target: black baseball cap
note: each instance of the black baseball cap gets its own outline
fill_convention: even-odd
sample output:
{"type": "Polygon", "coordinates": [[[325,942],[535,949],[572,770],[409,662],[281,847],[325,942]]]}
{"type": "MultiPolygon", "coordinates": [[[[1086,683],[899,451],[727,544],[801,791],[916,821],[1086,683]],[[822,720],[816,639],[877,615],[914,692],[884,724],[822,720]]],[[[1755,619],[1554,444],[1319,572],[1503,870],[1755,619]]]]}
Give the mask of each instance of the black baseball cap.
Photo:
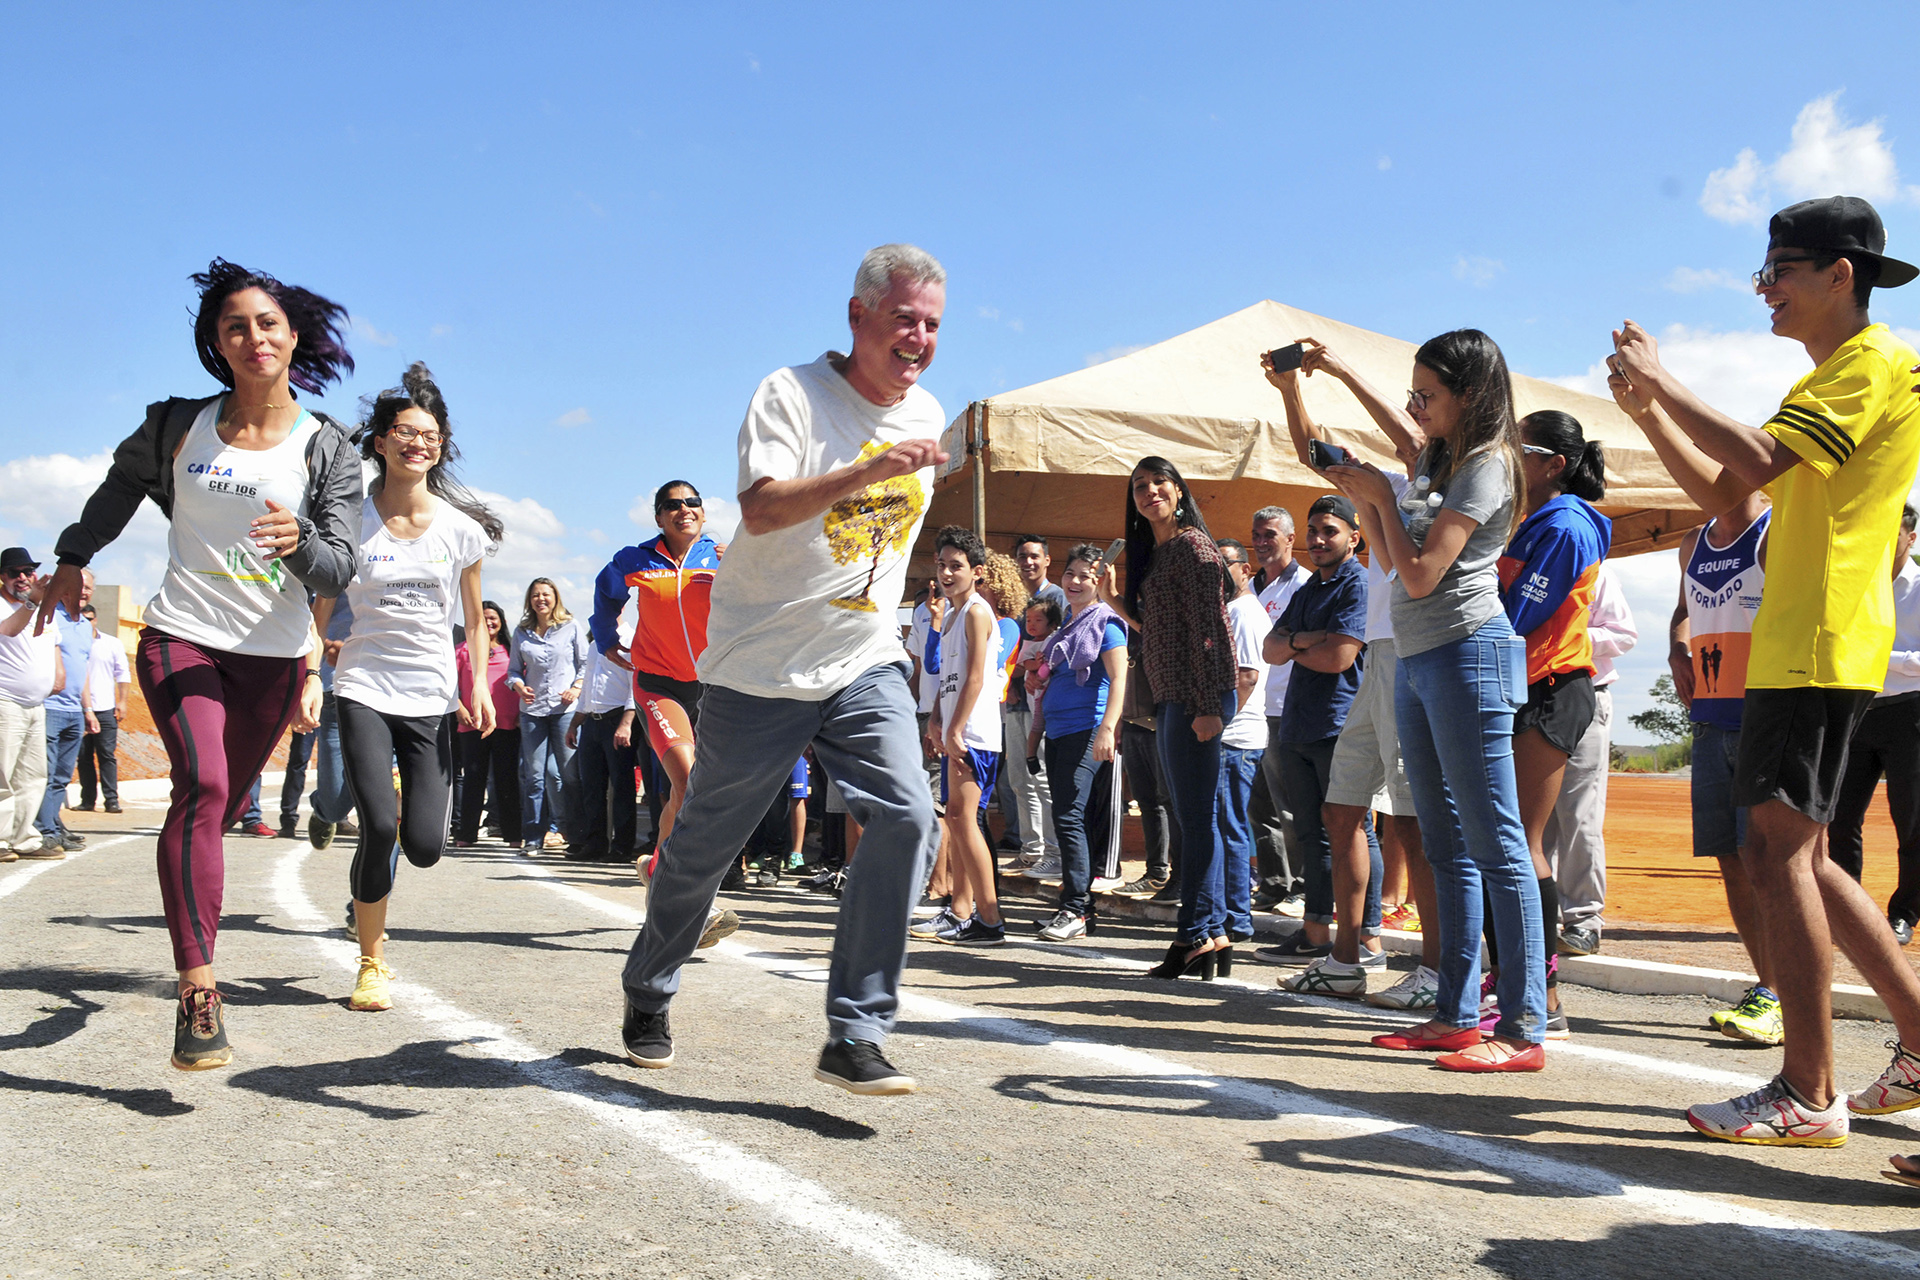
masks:
{"type": "Polygon", "coordinates": [[[1899,287],[1920,276],[1920,268],[1884,255],[1886,236],[1882,220],[1870,203],[1858,197],[1838,196],[1800,202],[1774,214],[1770,220],[1768,249],[1791,248],[1856,255],[1877,263],[1881,269],[1874,287],[1899,287]]]}
{"type": "Polygon", "coordinates": [[[1324,495],[1313,502],[1308,510],[1308,518],[1320,514],[1330,514],[1342,520],[1352,528],[1358,529],[1357,518],[1354,507],[1343,494],[1334,493],[1324,495]]]}

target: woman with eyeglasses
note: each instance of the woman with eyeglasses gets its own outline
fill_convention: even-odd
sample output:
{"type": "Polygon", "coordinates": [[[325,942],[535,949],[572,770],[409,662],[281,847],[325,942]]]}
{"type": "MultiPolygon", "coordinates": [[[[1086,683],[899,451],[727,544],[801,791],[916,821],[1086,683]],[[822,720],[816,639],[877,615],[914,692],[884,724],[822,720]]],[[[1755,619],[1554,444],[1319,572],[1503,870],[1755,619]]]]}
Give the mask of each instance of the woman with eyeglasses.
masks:
{"type": "Polygon", "coordinates": [[[1232,949],[1227,927],[1224,848],[1217,835],[1214,806],[1221,766],[1221,734],[1237,708],[1237,663],[1226,611],[1233,589],[1223,556],[1211,536],[1189,486],[1172,462],[1156,456],[1143,459],[1131,473],[1126,517],[1126,584],[1123,594],[1114,592],[1110,567],[1100,575],[1100,600],[1142,635],[1143,667],[1156,707],[1156,739],[1181,837],[1181,900],[1176,935],[1161,963],[1145,974],[1157,978],[1196,976],[1205,981],[1231,972],[1232,949]]]}
{"type": "MultiPolygon", "coordinates": [[[[395,843],[414,867],[431,867],[443,856],[451,834],[454,716],[484,737],[494,732],[493,700],[482,691],[467,705],[461,701],[452,630],[456,604],[460,605],[472,662],[484,671],[492,641],[483,615],[481,564],[505,534],[500,520],[450,476],[455,451],[446,403],[425,364],[414,363],[400,386],[380,393],[360,434],[362,455],[379,469],[361,509],[357,574],[346,591],[353,622],[337,661],[334,688],[342,758],[363,833],[349,870],[353,910],[361,953],[350,1008],[364,1012],[391,1009],[384,927],[393,883],[395,843]],[[402,814],[392,782],[395,762],[405,803],[402,814]]],[[[326,625],[331,601],[316,606],[316,624],[326,625]]]]}
{"type": "Polygon", "coordinates": [[[507,685],[521,700],[520,744],[521,854],[531,857],[542,851],[548,832],[559,826],[573,834],[563,812],[563,776],[572,752],[565,739],[566,710],[578,699],[584,683],[589,633],[564,606],[557,584],[547,577],[533,579],[527,588],[520,623],[512,635],[507,685]],[[549,788],[547,774],[550,758],[556,778],[549,788]]]}
{"type": "Polygon", "coordinates": [[[636,546],[622,549],[597,577],[591,626],[595,645],[613,662],[634,672],[637,708],[653,751],[668,776],[670,791],[659,813],[653,844],[657,851],[672,829],[694,762],[696,728],[703,689],[698,680],[697,663],[706,648],[707,620],[712,586],[724,549],[704,532],[706,515],[701,495],[691,483],[673,479],[657,489],[653,508],[661,534],[636,546]],[[617,633],[620,615],[634,592],[638,593],[637,615],[630,652],[621,652],[617,633]]]}
{"type": "Polygon", "coordinates": [[[1372,546],[1397,575],[1390,608],[1397,658],[1395,705],[1404,763],[1436,887],[1441,949],[1435,1017],[1415,1028],[1373,1037],[1378,1047],[1441,1053],[1436,1065],[1465,1072],[1542,1070],[1546,1021],[1545,960],[1538,887],[1521,819],[1513,752],[1514,713],[1526,702],[1526,652],[1502,605],[1497,561],[1519,523],[1525,492],[1509,372],[1498,346],[1480,330],[1456,330],[1427,341],[1415,354],[1407,412],[1425,442],[1412,467],[1412,483],[1399,500],[1385,475],[1372,466],[1335,465],[1324,472],[1353,501],[1372,546]],[[1510,959],[1498,976],[1499,1019],[1483,1041],[1479,1010],[1480,940],[1489,913],[1500,952],[1510,959]]]}
{"type": "Polygon", "coordinates": [[[171,801],[157,844],[161,894],[179,977],[172,1065],[181,1070],[217,1069],[233,1060],[212,965],[223,899],[223,830],[247,805],[249,789],[289,722],[303,732],[316,726],[322,697],[319,677],[306,660],[315,645],[307,593],[336,597],[353,577],[362,488],[360,459],[339,423],[298,405],[294,388],[314,394],[354,368],[343,342],[347,311],[325,298],[221,259],[191,278],[200,295],[193,336],[202,366],[226,388],[213,396],[151,404],[142,427],[118,447],[106,478],[56,545],[59,566],[43,599],[38,625],[44,628],[58,603],[77,616],[83,567],[118,536],[148,497],[169,517],[168,559],[158,593],[148,605],[134,668],[170,763],[171,801]]]}

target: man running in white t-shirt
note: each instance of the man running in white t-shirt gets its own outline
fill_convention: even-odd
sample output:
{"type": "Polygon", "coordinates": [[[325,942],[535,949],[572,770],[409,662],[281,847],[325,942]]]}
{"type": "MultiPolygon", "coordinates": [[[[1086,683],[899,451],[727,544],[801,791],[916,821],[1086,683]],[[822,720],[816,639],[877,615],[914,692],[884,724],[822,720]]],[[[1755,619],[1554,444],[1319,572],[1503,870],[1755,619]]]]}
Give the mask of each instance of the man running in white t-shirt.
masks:
{"type": "Polygon", "coordinates": [[[623,1041],[629,1060],[642,1067],[667,1068],[675,1058],[667,1012],[724,874],[804,749],[810,745],[863,829],[858,859],[848,865],[827,986],[828,1039],[814,1077],[862,1095],[903,1094],[918,1088],[880,1053],[895,1018],[911,914],[935,850],[934,811],[922,768],[909,669],[896,622],[910,551],[929,503],[944,416],[937,401],[917,383],[934,356],[945,302],[945,270],[920,248],[896,243],[869,251],[859,269],[848,308],[853,354],[829,352],[810,364],[777,370],[760,383],[739,435],[741,527],[713,584],[706,650],[699,664],[702,750],[650,892],[649,914],[625,965],[623,1041]]]}

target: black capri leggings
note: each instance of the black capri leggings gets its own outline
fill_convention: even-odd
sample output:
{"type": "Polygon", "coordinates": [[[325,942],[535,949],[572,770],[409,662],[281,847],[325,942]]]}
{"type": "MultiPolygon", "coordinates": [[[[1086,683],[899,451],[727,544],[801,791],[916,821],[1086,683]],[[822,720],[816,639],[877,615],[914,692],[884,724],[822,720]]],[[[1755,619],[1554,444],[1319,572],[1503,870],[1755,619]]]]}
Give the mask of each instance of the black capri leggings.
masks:
{"type": "Polygon", "coordinates": [[[350,881],[353,899],[370,904],[384,900],[393,888],[393,850],[396,836],[409,862],[419,868],[431,867],[442,857],[449,843],[452,800],[452,716],[403,717],[384,714],[344,696],[336,698],[341,749],[347,782],[360,816],[361,838],[351,866],[350,881]],[[404,797],[404,829],[400,825],[391,767],[396,758],[404,797]]]}

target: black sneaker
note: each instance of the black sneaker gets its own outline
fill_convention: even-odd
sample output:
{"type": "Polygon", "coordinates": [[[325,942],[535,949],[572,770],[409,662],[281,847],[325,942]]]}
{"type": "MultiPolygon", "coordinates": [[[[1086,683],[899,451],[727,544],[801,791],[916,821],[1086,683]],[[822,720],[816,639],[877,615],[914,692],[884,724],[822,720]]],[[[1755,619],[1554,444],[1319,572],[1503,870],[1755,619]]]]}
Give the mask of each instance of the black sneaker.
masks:
{"type": "Polygon", "coordinates": [[[885,1059],[879,1047],[869,1042],[849,1039],[832,1039],[825,1045],[813,1074],[815,1079],[863,1096],[897,1096],[917,1092],[917,1080],[899,1072],[885,1059]]]}
{"type": "Polygon", "coordinates": [[[283,817],[278,832],[279,838],[290,840],[298,838],[298,822],[297,817],[283,817]]]}
{"type": "Polygon", "coordinates": [[[1318,958],[1330,956],[1332,951],[1331,943],[1315,945],[1309,941],[1303,929],[1296,932],[1278,945],[1256,949],[1253,953],[1255,960],[1267,963],[1290,966],[1306,965],[1318,958]]]}
{"type": "Polygon", "coordinates": [[[719,887],[720,892],[737,892],[748,888],[748,880],[737,858],[727,872],[719,887]]]}
{"type": "Polygon", "coordinates": [[[991,925],[985,924],[976,914],[958,929],[937,935],[939,941],[954,945],[969,946],[999,946],[1006,942],[1005,922],[991,925]]]}
{"type": "Polygon", "coordinates": [[[68,852],[76,852],[84,848],[86,844],[85,837],[76,832],[66,831],[61,834],[59,841],[62,848],[68,852]]]}
{"type": "Polygon", "coordinates": [[[121,805],[116,802],[110,802],[104,805],[103,812],[111,814],[119,814],[123,812],[121,805]]]}
{"type": "Polygon", "coordinates": [[[1181,899],[1180,887],[1178,881],[1170,880],[1157,890],[1149,900],[1154,902],[1167,903],[1179,903],[1181,899]]]}
{"type": "Polygon", "coordinates": [[[755,875],[755,884],[759,887],[777,887],[781,882],[781,876],[779,870],[769,865],[764,865],[755,875]]]}
{"type": "Polygon", "coordinates": [[[171,1062],[175,1068],[185,1071],[207,1070],[226,1066],[232,1061],[232,1053],[224,1027],[223,1002],[216,989],[191,986],[179,999],[176,1014],[175,1042],[171,1062]]]}
{"type": "Polygon", "coordinates": [[[1137,899],[1150,899],[1166,887],[1167,879],[1156,879],[1147,874],[1139,878],[1123,885],[1113,891],[1116,895],[1137,899]]]}
{"type": "Polygon", "coordinates": [[[802,879],[799,883],[799,887],[816,892],[831,892],[837,872],[830,868],[823,868],[813,875],[802,879]]]}
{"type": "Polygon", "coordinates": [[[648,1014],[637,1009],[627,999],[622,1032],[623,1044],[629,1061],[643,1068],[662,1069],[670,1066],[674,1059],[668,1010],[648,1014]]]}
{"type": "Polygon", "coordinates": [[[330,846],[337,832],[336,824],[322,821],[317,815],[310,815],[307,826],[307,833],[310,844],[315,850],[324,850],[330,846]]]}

